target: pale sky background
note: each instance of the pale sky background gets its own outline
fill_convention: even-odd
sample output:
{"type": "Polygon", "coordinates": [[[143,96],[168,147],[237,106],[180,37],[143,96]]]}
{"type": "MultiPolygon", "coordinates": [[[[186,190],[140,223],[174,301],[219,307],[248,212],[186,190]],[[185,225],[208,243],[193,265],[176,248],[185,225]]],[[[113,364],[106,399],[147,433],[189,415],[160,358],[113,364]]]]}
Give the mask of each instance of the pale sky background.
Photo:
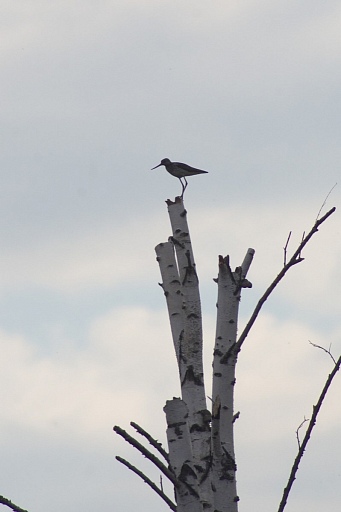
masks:
{"type": "MultiPolygon", "coordinates": [[[[304,231],[309,230],[329,190],[340,180],[341,3],[335,0],[155,1],[21,1],[3,0],[1,7],[1,94],[0,339],[2,368],[0,374],[0,493],[31,512],[164,511],[169,509],[146,485],[115,460],[115,455],[124,456],[159,482],[158,472],[111,430],[116,423],[131,432],[129,421],[135,421],[164,443],[165,421],[162,409],[166,400],[179,395],[176,364],[154,247],[171,234],[165,200],[181,193],[180,183],[163,169],[149,170],[166,157],[210,171],[207,175],[190,178],[185,200],[200,281],[204,320],[208,396],[215,323],[217,255],[230,254],[233,267],[240,264],[249,246],[257,250],[249,275],[254,287],[243,292],[240,331],[262,293],[282,267],[284,244],[291,229],[293,233],[289,250],[294,250],[304,231]]],[[[305,262],[294,267],[269,301],[239,356],[235,410],[242,412],[235,429],[240,512],[276,512],[297,449],[295,429],[308,416],[333,365],[327,356],[307,342],[330,346],[336,358],[341,351],[340,294],[341,219],[340,184],[332,192],[322,213],[336,205],[337,210],[304,251],[305,262]]],[[[328,396],[289,500],[286,512],[339,512],[341,498],[340,379],[338,375],[328,396]]]]}

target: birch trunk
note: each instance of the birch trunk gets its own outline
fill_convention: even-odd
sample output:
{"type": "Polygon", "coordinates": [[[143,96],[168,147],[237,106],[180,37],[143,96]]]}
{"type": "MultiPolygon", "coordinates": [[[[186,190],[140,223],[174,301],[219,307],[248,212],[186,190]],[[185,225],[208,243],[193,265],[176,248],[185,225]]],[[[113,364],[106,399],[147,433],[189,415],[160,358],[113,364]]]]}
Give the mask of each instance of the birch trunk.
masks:
{"type": "Polygon", "coordinates": [[[212,510],[213,502],[210,476],[211,456],[211,442],[210,423],[211,415],[207,409],[205,389],[203,375],[203,363],[202,350],[203,344],[201,307],[199,291],[199,285],[187,221],[187,214],[181,198],[176,198],[175,202],[167,201],[173,235],[167,243],[160,244],[155,248],[163,280],[162,286],[166,297],[169,313],[174,345],[178,363],[182,398],[188,409],[187,423],[190,436],[192,459],[198,480],[200,500],[207,511],[212,510]],[[176,259],[172,257],[170,243],[176,251],[176,259]]]}
{"type": "Polygon", "coordinates": [[[188,408],[186,404],[177,397],[172,400],[167,402],[164,410],[166,414],[167,426],[167,437],[169,449],[169,459],[171,467],[178,481],[178,485],[175,488],[175,492],[177,507],[177,512],[203,512],[203,506],[200,499],[199,484],[197,474],[193,462],[190,434],[188,426],[188,408]]]}
{"type": "Polygon", "coordinates": [[[238,500],[235,475],[236,471],[234,440],[234,401],[235,369],[238,353],[236,349],[238,315],[241,291],[242,287],[250,287],[251,285],[245,278],[253,257],[254,249],[249,249],[242,265],[232,272],[229,263],[229,258],[219,257],[219,272],[217,281],[218,287],[217,314],[216,340],[214,349],[212,394],[213,400],[212,423],[212,436],[213,466],[212,483],[214,491],[214,510],[221,512],[237,512],[238,506],[238,500]]]}
{"type": "Polygon", "coordinates": [[[170,456],[170,465],[180,483],[176,486],[177,511],[190,512],[200,510],[220,512],[237,512],[237,498],[235,473],[236,469],[233,436],[233,399],[237,354],[236,343],[239,302],[242,288],[252,286],[246,279],[246,274],[251,263],[254,251],[250,248],[242,265],[232,272],[227,258],[220,257],[219,262],[216,342],[214,351],[213,370],[213,415],[207,410],[203,371],[203,341],[201,308],[198,279],[187,221],[187,214],[182,200],[179,196],[174,202],[167,200],[169,215],[173,234],[167,242],[160,244],[155,248],[162,278],[161,284],[166,298],[174,346],[178,364],[182,399],[174,399],[168,402],[165,408],[168,428],[167,433],[170,456]]]}
{"type": "MultiPolygon", "coordinates": [[[[233,425],[238,414],[234,414],[234,400],[235,370],[238,354],[263,305],[290,268],[303,260],[301,252],[318,228],[336,209],[331,209],[321,218],[316,220],[310,232],[305,236],[288,262],[286,258],[287,244],[284,249],[284,266],[259,300],[237,342],[237,328],[239,305],[242,289],[253,287],[246,277],[254,255],[254,249],[248,250],[241,266],[232,271],[228,257],[219,256],[218,288],[216,337],[213,359],[212,414],[207,410],[203,373],[203,337],[199,285],[187,222],[187,214],[180,196],[173,201],[167,201],[173,234],[168,241],[157,246],[156,252],[161,272],[163,288],[167,303],[174,345],[179,371],[182,397],[167,401],[165,408],[169,454],[162,448],[157,440],[136,424],[131,423],[159,452],[169,464],[169,468],[152,453],[117,425],[113,429],[151,461],[174,484],[176,504],[153,482],[142,472],[120,457],[115,457],[139,476],[176,512],[237,512],[239,500],[236,485],[236,470],[233,425]]],[[[336,361],[328,350],[322,349],[330,354],[335,364],[334,370],[329,376],[320,397],[302,444],[293,466],[279,509],[283,511],[306,445],[308,441],[318,413],[330,384],[341,364],[341,357],[336,361]]]]}

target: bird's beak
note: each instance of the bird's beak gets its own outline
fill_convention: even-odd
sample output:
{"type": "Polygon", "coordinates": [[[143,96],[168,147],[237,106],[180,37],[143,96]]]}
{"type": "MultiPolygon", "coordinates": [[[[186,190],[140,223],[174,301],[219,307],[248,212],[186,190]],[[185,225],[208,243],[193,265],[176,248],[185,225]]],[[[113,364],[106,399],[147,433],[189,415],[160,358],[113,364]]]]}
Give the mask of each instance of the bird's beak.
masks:
{"type": "Polygon", "coordinates": [[[160,162],[160,164],[151,169],[152,170],[156,169],[156,168],[161,166],[162,165],[160,162]]]}

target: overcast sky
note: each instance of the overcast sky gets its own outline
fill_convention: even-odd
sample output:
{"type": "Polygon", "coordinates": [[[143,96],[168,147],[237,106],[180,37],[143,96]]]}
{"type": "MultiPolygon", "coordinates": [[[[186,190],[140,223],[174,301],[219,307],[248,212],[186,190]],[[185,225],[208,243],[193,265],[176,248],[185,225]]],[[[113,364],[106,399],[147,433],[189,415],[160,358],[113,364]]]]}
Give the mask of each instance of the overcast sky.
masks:
{"type": "MultiPolygon", "coordinates": [[[[292,231],[289,253],[295,249],[305,231],[309,231],[329,191],[340,179],[341,5],[339,1],[199,0],[3,1],[1,6],[0,93],[1,110],[0,265],[0,343],[2,358],[0,377],[0,493],[31,512],[160,511],[169,510],[147,486],[114,459],[119,454],[146,471],[158,484],[159,476],[155,469],[111,430],[115,423],[128,430],[130,421],[135,421],[164,443],[165,421],[162,409],[167,399],[180,395],[176,364],[154,248],[171,234],[165,200],[181,193],[180,183],[162,168],[150,171],[164,157],[210,171],[205,175],[189,178],[185,201],[200,281],[204,318],[207,395],[210,391],[211,356],[214,342],[217,254],[230,254],[233,267],[240,264],[249,246],[257,251],[248,276],[254,288],[242,292],[240,331],[262,293],[281,268],[286,237],[292,231]]],[[[336,205],[337,209],[304,251],[305,261],[295,266],[268,303],[241,351],[237,372],[236,409],[242,412],[236,426],[237,478],[241,512],[275,512],[297,449],[295,430],[308,417],[333,363],[326,354],[309,346],[309,341],[331,348],[336,358],[341,352],[340,298],[341,219],[340,212],[340,184],[333,189],[321,214],[336,205]]],[[[340,511],[341,446],[340,375],[329,394],[300,470],[286,511],[290,512],[340,511]]]]}

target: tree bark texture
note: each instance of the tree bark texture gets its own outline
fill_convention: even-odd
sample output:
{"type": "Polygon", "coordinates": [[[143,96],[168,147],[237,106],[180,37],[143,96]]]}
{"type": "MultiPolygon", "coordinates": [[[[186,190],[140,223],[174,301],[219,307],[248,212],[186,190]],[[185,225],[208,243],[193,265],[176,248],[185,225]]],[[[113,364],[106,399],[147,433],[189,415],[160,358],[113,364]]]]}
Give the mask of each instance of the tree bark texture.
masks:
{"type": "Polygon", "coordinates": [[[235,370],[238,353],[236,349],[238,315],[241,291],[242,287],[250,287],[251,285],[245,278],[252,261],[254,250],[249,248],[241,267],[237,267],[235,271],[231,270],[228,257],[219,256],[219,271],[217,280],[218,288],[216,338],[213,359],[213,371],[212,394],[213,403],[212,414],[212,450],[213,456],[212,483],[214,491],[214,510],[236,512],[238,500],[235,475],[236,471],[233,428],[234,424],[234,400],[235,370]]]}
{"type": "Polygon", "coordinates": [[[181,387],[181,399],[172,399],[165,407],[171,468],[179,479],[179,487],[176,491],[177,503],[177,510],[184,512],[195,510],[222,512],[236,512],[238,499],[236,489],[233,435],[233,399],[237,351],[233,350],[236,343],[238,309],[242,287],[252,287],[245,278],[255,251],[249,249],[242,265],[232,272],[230,268],[228,258],[219,257],[218,294],[217,306],[218,310],[216,340],[213,364],[213,419],[211,412],[207,410],[206,397],[203,375],[203,347],[202,318],[198,279],[187,221],[187,214],[182,200],[179,196],[174,202],[167,200],[169,216],[172,228],[172,235],[167,242],[160,244],[155,248],[162,278],[162,286],[166,298],[174,346],[178,364],[181,387]]]}

